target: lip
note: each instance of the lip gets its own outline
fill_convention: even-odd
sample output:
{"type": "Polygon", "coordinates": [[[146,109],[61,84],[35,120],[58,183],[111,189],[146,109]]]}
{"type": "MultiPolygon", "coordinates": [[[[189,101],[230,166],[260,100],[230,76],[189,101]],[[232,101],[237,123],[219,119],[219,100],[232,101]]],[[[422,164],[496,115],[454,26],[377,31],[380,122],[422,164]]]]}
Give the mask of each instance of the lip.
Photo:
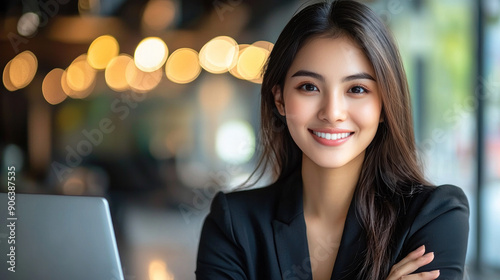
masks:
{"type": "Polygon", "coordinates": [[[329,134],[338,133],[351,133],[354,131],[350,130],[343,129],[337,128],[319,128],[317,129],[313,128],[308,130],[311,132],[314,131],[324,133],[331,133],[329,134]]]}
{"type": "Polygon", "coordinates": [[[349,140],[352,136],[354,133],[353,131],[341,129],[310,129],[308,130],[316,141],[321,144],[327,146],[339,146],[343,144],[349,140]],[[338,139],[335,140],[322,138],[313,133],[315,132],[326,133],[334,134],[341,133],[349,133],[350,135],[344,138],[338,139]]]}

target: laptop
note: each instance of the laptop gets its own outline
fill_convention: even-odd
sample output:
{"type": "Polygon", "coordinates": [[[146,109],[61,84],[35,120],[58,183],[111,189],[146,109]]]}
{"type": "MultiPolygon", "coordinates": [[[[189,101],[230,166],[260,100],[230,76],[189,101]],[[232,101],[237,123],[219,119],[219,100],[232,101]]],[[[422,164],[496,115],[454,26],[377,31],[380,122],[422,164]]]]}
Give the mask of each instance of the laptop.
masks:
{"type": "Polygon", "coordinates": [[[15,199],[6,193],[0,193],[0,279],[23,280],[28,279],[46,279],[57,280],[61,279],[84,280],[94,279],[105,280],[124,280],[107,200],[100,197],[68,196],[60,195],[30,194],[15,194],[15,199]]]}

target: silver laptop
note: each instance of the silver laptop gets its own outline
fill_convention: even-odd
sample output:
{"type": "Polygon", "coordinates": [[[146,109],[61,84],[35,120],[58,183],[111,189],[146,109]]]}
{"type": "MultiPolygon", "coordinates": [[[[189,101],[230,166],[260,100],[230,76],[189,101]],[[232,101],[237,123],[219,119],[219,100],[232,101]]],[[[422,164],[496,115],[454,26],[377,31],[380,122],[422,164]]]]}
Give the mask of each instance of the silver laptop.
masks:
{"type": "Polygon", "coordinates": [[[94,279],[105,280],[123,280],[123,275],[110,215],[107,200],[99,197],[66,196],[34,194],[15,194],[15,200],[6,193],[0,193],[0,279],[24,280],[29,279],[46,279],[57,280],[61,279],[84,280],[94,279]]]}

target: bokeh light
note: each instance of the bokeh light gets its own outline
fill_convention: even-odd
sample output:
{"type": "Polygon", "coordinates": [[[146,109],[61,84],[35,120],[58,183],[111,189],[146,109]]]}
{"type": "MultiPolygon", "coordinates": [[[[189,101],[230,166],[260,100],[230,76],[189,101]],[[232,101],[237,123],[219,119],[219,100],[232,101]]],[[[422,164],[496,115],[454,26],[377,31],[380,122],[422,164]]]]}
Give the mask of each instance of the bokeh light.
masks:
{"type": "Polygon", "coordinates": [[[217,129],[216,138],[216,152],[219,158],[220,158],[226,162],[234,164],[240,164],[248,162],[254,154],[255,148],[255,135],[252,127],[248,122],[240,120],[231,120],[223,124],[217,129]]]}
{"type": "Polygon", "coordinates": [[[2,80],[3,80],[3,83],[6,89],[10,91],[14,91],[18,89],[12,84],[10,77],[10,66],[12,62],[13,61],[9,61],[4,68],[2,80]]]}
{"type": "Polygon", "coordinates": [[[152,72],[162,67],[166,60],[168,56],[168,48],[164,41],[159,38],[155,37],[149,37],[142,40],[138,45],[135,51],[134,55],[134,59],[136,67],[141,70],[145,72],[152,72]]]}
{"type": "Polygon", "coordinates": [[[272,50],[274,46],[271,42],[265,41],[257,41],[251,45],[245,44],[239,45],[239,52],[238,56],[237,63],[234,67],[230,69],[230,73],[237,78],[247,80],[256,83],[262,83],[262,71],[272,50]]]}
{"type": "Polygon", "coordinates": [[[76,58],[67,69],[67,79],[68,85],[72,90],[77,91],[83,91],[89,88],[94,81],[96,73],[96,71],[88,64],[87,59],[87,55],[83,54],[76,58]]]}
{"type": "Polygon", "coordinates": [[[31,12],[27,12],[22,15],[19,19],[17,27],[17,30],[20,35],[27,37],[34,35],[38,28],[40,24],[40,20],[39,16],[35,13],[31,12]]]}
{"type": "Polygon", "coordinates": [[[149,280],[173,280],[174,278],[173,274],[169,271],[165,262],[161,260],[154,260],[150,262],[149,267],[149,280]]]}
{"type": "Polygon", "coordinates": [[[82,99],[88,97],[92,92],[95,87],[95,80],[92,82],[88,88],[80,91],[76,91],[69,87],[68,83],[67,74],[67,70],[65,70],[61,79],[61,85],[65,94],[74,99],[82,99]]]}
{"type": "Polygon", "coordinates": [[[17,90],[26,87],[33,79],[37,71],[38,66],[38,62],[36,56],[30,51],[24,51],[12,59],[8,72],[11,84],[17,90]]]}
{"type": "Polygon", "coordinates": [[[96,69],[105,69],[107,65],[112,59],[118,55],[119,51],[119,45],[116,39],[109,35],[105,35],[97,38],[92,42],[88,50],[87,55],[87,60],[90,66],[96,69]]]}
{"type": "Polygon", "coordinates": [[[61,81],[64,71],[63,69],[57,68],[50,71],[45,77],[42,83],[42,93],[44,97],[47,102],[53,105],[59,104],[67,98],[67,96],[62,88],[61,81]]]}
{"type": "Polygon", "coordinates": [[[91,67],[88,63],[86,54],[82,54],[74,60],[68,68],[64,72],[61,79],[61,84],[63,89],[66,94],[72,98],[82,99],[88,96],[93,90],[95,86],[95,82],[96,70],[91,67]]]}
{"type": "Polygon", "coordinates": [[[267,61],[274,46],[274,44],[270,42],[266,41],[258,41],[254,43],[253,42],[252,46],[258,47],[264,50],[266,54],[262,66],[260,67],[258,77],[254,79],[248,80],[251,81],[251,82],[261,84],[263,80],[263,68],[267,62],[267,61]]]}
{"type": "Polygon", "coordinates": [[[175,16],[175,5],[172,1],[166,0],[150,0],[146,5],[143,15],[142,20],[144,26],[149,29],[157,31],[163,30],[167,28],[173,21],[175,16]]]}
{"type": "MultiPolygon", "coordinates": [[[[236,64],[229,70],[230,74],[239,79],[246,80],[240,73],[239,75],[237,64],[236,64]]],[[[248,44],[240,44],[239,46],[238,61],[239,57],[244,50],[251,45],[248,44]]]]}
{"type": "Polygon", "coordinates": [[[136,67],[136,65],[132,60],[127,66],[125,72],[126,81],[132,90],[139,93],[145,93],[155,88],[160,82],[162,77],[162,73],[163,73],[162,69],[158,69],[152,72],[145,72],[136,67]]]}
{"type": "Polygon", "coordinates": [[[223,73],[229,71],[235,65],[237,61],[238,51],[238,45],[234,39],[230,37],[226,36],[220,36],[214,38],[205,44],[200,51],[199,56],[199,60],[201,65],[206,71],[217,74],[223,73]]]}
{"type": "Polygon", "coordinates": [[[105,80],[107,85],[113,90],[119,92],[125,91],[125,90],[129,89],[129,85],[126,78],[126,72],[127,66],[134,60],[131,56],[127,54],[121,54],[113,58],[108,64],[105,70],[105,80]]]}
{"type": "Polygon", "coordinates": [[[262,69],[269,55],[269,51],[265,49],[251,45],[244,50],[238,58],[237,71],[244,79],[251,80],[260,79],[262,69]]]}
{"type": "Polygon", "coordinates": [[[198,53],[194,50],[189,48],[182,48],[173,52],[168,59],[166,63],[165,70],[167,78],[172,81],[176,83],[183,84],[188,83],[196,79],[199,75],[201,71],[201,67],[199,63],[198,57],[198,53]]]}

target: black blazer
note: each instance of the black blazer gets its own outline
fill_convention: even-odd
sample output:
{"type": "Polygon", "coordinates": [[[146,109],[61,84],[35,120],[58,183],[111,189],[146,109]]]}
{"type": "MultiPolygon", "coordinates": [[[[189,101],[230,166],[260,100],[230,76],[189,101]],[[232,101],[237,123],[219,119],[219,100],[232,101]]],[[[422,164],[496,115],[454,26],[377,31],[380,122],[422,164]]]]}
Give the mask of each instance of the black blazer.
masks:
{"type": "MultiPolygon", "coordinates": [[[[227,194],[219,192],[212,201],[211,210],[203,225],[198,251],[196,279],[312,279],[310,260],[303,209],[302,190],[302,178],[297,175],[264,188],[235,192],[227,194]]],[[[417,271],[426,271],[440,269],[440,279],[463,279],[469,228],[469,211],[467,199],[460,188],[450,185],[443,185],[436,188],[427,188],[405,200],[404,207],[400,213],[394,238],[395,242],[394,255],[391,266],[398,262],[409,253],[422,245],[426,245],[426,252],[434,252],[436,258],[430,263],[417,271]]],[[[353,201],[349,208],[340,245],[332,274],[331,279],[355,279],[366,247],[363,230],[356,217],[353,201]]]]}

